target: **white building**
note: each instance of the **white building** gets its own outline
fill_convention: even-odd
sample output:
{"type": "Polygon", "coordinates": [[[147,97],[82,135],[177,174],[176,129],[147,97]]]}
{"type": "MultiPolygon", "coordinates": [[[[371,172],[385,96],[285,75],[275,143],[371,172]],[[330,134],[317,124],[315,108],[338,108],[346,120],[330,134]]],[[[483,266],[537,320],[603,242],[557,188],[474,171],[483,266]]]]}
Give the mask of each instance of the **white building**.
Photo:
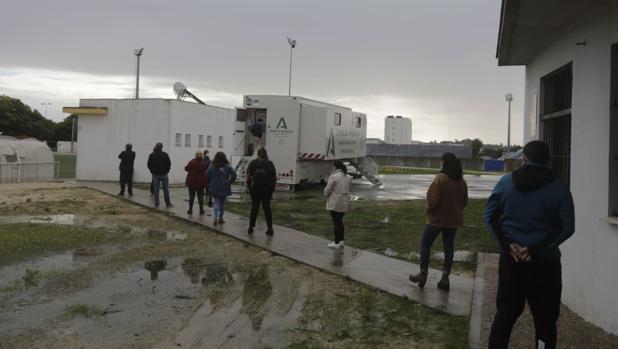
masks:
{"type": "Polygon", "coordinates": [[[410,144],[411,140],[412,132],[412,124],[410,118],[405,118],[401,116],[391,116],[393,115],[385,117],[385,128],[384,139],[385,143],[390,144],[410,144]]]}
{"type": "Polygon", "coordinates": [[[524,140],[542,139],[550,145],[552,160],[551,165],[557,174],[569,184],[574,198],[576,217],[576,231],[573,237],[562,245],[563,259],[563,303],[589,321],[614,334],[618,334],[618,207],[618,2],[602,0],[572,1],[548,0],[541,1],[529,0],[517,1],[503,0],[497,55],[499,65],[526,65],[524,140]]]}
{"type": "Polygon", "coordinates": [[[134,182],[151,182],[151,175],[147,167],[147,159],[157,141],[163,143],[163,150],[169,154],[172,164],[169,175],[170,183],[183,184],[187,175],[183,168],[188,161],[195,157],[196,152],[208,149],[212,158],[216,152],[223,151],[229,156],[234,148],[233,140],[236,118],[236,110],[169,99],[81,99],[79,108],[65,108],[65,112],[79,114],[78,133],[79,145],[76,162],[76,179],[84,180],[117,181],[119,176],[118,167],[119,163],[118,154],[124,150],[125,143],[131,143],[136,154],[135,163],[134,182]]]}

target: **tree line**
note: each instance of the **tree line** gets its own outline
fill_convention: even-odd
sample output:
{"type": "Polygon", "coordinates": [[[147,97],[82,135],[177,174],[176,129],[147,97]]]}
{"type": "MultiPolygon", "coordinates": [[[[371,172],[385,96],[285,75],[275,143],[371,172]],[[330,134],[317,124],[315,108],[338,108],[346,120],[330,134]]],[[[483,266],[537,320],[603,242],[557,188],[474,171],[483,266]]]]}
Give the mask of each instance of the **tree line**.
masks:
{"type": "MultiPolygon", "coordinates": [[[[0,134],[17,138],[23,138],[32,137],[42,141],[47,142],[50,147],[55,148],[57,141],[70,141],[72,130],[72,119],[75,115],[71,115],[59,122],[55,122],[46,118],[37,110],[23,103],[21,100],[4,95],[0,95],[0,134]]],[[[75,132],[74,140],[77,140],[77,132],[75,132]]],[[[77,129],[77,117],[74,124],[77,129]]]]}

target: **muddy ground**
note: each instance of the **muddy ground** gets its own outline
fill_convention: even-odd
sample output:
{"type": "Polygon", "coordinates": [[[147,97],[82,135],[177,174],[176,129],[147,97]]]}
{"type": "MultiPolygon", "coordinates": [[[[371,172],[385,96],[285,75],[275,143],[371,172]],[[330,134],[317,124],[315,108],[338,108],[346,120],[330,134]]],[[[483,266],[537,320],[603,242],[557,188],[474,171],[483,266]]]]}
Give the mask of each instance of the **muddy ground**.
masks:
{"type": "Polygon", "coordinates": [[[0,189],[0,348],[350,348],[466,348],[467,319],[448,315],[306,266],[162,213],[130,204],[125,201],[83,188],[63,187],[59,185],[5,186],[0,189]]]}

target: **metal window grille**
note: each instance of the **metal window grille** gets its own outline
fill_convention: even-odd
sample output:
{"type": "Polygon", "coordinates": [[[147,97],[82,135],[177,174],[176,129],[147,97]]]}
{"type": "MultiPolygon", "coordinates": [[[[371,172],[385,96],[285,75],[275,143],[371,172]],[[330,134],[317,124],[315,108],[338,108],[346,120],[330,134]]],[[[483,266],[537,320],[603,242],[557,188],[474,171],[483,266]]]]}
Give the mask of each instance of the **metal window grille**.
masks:
{"type": "Polygon", "coordinates": [[[556,176],[568,184],[570,183],[571,128],[572,73],[572,64],[570,63],[547,75],[541,79],[541,117],[542,139],[549,145],[550,151],[550,165],[556,176]]]}

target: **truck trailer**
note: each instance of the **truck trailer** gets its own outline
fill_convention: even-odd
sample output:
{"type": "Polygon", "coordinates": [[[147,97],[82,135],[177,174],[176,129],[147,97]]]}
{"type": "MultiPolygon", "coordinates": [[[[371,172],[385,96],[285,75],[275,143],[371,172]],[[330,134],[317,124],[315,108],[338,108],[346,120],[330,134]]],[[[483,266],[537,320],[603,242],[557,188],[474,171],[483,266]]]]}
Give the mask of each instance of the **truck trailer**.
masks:
{"type": "Polygon", "coordinates": [[[263,132],[261,143],[267,150],[269,157],[277,167],[278,189],[293,191],[299,185],[326,181],[332,170],[334,161],[339,160],[356,169],[356,174],[363,176],[376,185],[381,184],[377,178],[378,166],[372,159],[366,157],[366,144],[367,122],[366,115],[345,107],[295,96],[245,95],[243,99],[243,107],[236,110],[236,128],[234,134],[234,151],[231,162],[237,169],[243,179],[245,169],[251,159],[255,157],[255,145],[252,133],[253,126],[262,124],[263,132]]]}

